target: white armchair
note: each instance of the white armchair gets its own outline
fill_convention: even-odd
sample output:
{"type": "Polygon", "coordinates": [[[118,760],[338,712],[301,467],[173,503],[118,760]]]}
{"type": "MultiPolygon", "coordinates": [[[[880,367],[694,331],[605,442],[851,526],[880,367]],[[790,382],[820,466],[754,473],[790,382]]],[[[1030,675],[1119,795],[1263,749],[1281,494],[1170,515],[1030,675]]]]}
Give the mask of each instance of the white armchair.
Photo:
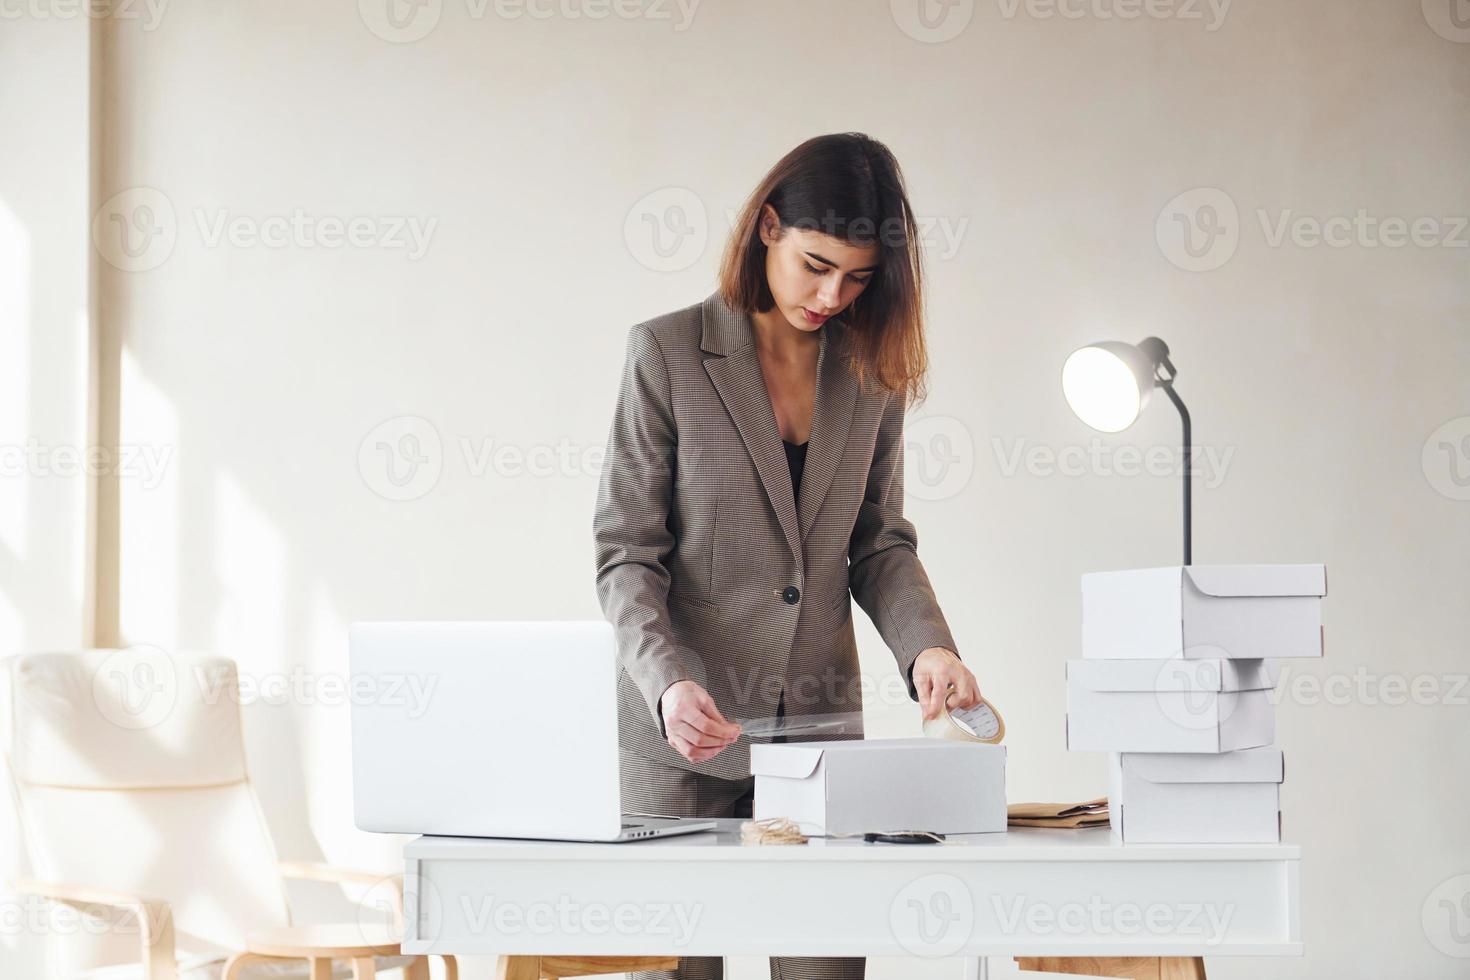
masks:
{"type": "MultiPolygon", "coordinates": [[[[233,956],[230,973],[243,979],[326,976],[303,959],[241,955],[247,933],[292,926],[284,882],[288,877],[379,886],[388,901],[392,930],[402,930],[402,880],[392,874],[341,870],[314,862],[279,862],[247,770],[240,719],[236,665],[226,658],[190,655],[167,657],[144,648],[21,655],[0,662],[0,731],[31,876],[8,881],[8,890],[43,907],[50,976],[94,980],[218,980],[233,956]]],[[[404,968],[409,977],[428,977],[426,960],[408,956],[377,956],[376,970],[404,968]]],[[[350,966],[332,964],[332,977],[352,977],[350,966]]],[[[449,977],[456,973],[452,958],[445,958],[449,977]]]]}

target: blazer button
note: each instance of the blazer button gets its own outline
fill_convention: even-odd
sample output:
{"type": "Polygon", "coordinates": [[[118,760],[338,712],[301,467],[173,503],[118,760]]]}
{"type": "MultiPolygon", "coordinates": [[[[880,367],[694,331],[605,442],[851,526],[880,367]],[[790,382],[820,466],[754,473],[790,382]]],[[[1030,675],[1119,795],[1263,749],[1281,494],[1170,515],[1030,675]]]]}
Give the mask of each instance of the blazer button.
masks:
{"type": "Polygon", "coordinates": [[[789,604],[796,604],[800,598],[800,592],[795,586],[788,586],[781,595],[784,601],[789,604]]]}

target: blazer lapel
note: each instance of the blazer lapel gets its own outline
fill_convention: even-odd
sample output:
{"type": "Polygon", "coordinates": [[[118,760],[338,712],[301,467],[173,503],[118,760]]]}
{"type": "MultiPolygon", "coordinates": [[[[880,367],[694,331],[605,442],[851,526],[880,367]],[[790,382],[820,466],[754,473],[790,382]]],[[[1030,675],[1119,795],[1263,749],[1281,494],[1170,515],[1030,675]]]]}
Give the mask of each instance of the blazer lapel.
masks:
{"type": "Polygon", "coordinates": [[[721,357],[704,359],[705,369],[730,414],[755,466],[794,557],[801,561],[803,555],[789,469],[747,317],[729,309],[717,293],[705,302],[702,348],[721,357]]]}

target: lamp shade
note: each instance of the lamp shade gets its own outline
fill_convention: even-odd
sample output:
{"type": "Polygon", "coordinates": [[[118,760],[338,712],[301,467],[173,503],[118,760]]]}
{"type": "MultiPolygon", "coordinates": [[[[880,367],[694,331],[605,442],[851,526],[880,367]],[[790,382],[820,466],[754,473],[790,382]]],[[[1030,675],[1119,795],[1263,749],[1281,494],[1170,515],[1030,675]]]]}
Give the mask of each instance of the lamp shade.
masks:
{"type": "Polygon", "coordinates": [[[1145,407],[1154,388],[1154,361],[1135,345],[1117,341],[1102,341],[1075,350],[1064,363],[1062,377],[1063,393],[1073,412],[1087,425],[1102,432],[1119,432],[1129,427],[1145,407]]]}

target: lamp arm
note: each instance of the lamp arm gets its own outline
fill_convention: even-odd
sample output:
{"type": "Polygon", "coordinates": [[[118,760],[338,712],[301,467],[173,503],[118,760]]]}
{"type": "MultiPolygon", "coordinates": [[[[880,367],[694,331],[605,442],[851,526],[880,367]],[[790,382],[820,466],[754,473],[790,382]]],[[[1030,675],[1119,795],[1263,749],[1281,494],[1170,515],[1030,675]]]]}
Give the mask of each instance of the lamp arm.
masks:
{"type": "Polygon", "coordinates": [[[1172,365],[1169,365],[1172,375],[1168,380],[1160,379],[1156,381],[1157,386],[1163,388],[1168,397],[1177,409],[1181,417],[1183,444],[1182,450],[1183,472],[1183,564],[1187,566],[1192,563],[1192,484],[1191,477],[1192,455],[1192,427],[1190,413],[1173,386],[1172,365]]]}

